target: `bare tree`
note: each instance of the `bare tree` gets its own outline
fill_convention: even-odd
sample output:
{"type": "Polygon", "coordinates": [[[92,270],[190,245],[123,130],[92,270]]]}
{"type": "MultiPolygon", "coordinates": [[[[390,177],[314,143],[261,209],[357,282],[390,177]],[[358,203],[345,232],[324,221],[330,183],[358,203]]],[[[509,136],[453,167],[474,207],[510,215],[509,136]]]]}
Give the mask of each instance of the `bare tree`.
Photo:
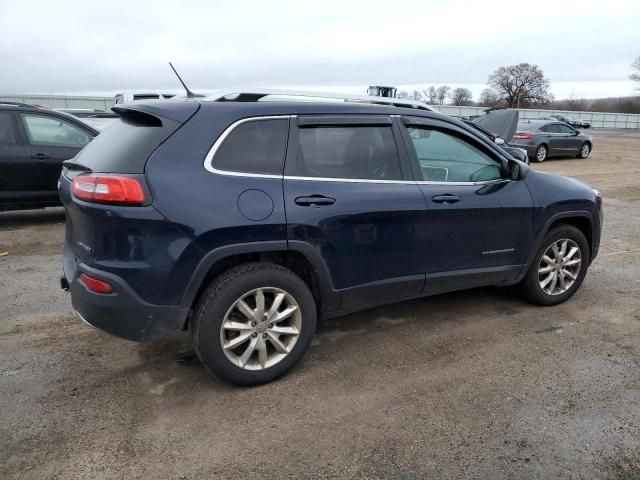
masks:
{"type": "Polygon", "coordinates": [[[632,64],[632,68],[638,73],[633,73],[630,75],[630,79],[637,84],[636,85],[635,87],[639,94],[640,94],[640,56],[635,59],[635,60],[632,64]]]}
{"type": "Polygon", "coordinates": [[[487,88],[482,91],[478,102],[481,106],[490,107],[495,107],[500,106],[503,102],[500,97],[498,93],[494,90],[490,88],[487,88]]]}
{"type": "Polygon", "coordinates": [[[423,98],[421,92],[415,89],[409,97],[410,98],[417,101],[422,101],[423,98]]]}
{"type": "Polygon", "coordinates": [[[522,63],[505,67],[500,67],[489,76],[487,84],[496,91],[500,99],[505,100],[507,107],[533,106],[549,103],[553,98],[549,90],[550,87],[549,80],[544,77],[544,73],[538,66],[527,63],[522,63]]]}
{"type": "Polygon", "coordinates": [[[444,102],[448,96],[450,91],[451,90],[449,86],[445,85],[438,87],[437,92],[437,99],[439,104],[443,106],[444,102]]]}
{"type": "Polygon", "coordinates": [[[460,87],[452,90],[450,97],[453,105],[460,106],[470,105],[472,102],[472,93],[470,89],[460,87]]]}
{"type": "Polygon", "coordinates": [[[434,86],[430,86],[427,90],[423,90],[423,94],[428,104],[435,105],[437,102],[437,88],[434,86]]]}
{"type": "Polygon", "coordinates": [[[401,99],[405,99],[409,97],[409,93],[403,90],[402,90],[397,92],[397,98],[401,99]]]}

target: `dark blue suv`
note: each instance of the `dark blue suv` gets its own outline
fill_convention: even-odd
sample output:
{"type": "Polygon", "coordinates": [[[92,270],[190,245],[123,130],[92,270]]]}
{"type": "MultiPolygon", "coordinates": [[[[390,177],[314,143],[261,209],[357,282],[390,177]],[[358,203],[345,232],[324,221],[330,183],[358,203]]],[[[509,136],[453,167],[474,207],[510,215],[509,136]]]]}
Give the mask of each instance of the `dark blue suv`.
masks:
{"type": "Polygon", "coordinates": [[[600,192],[576,180],[530,171],[527,165],[513,159],[491,141],[456,119],[423,109],[358,102],[260,101],[259,95],[232,98],[169,101],[116,107],[121,118],[81,151],[77,157],[66,162],[60,180],[60,195],[67,213],[63,287],[70,289],[73,306],[85,322],[114,335],[136,341],[189,329],[199,358],[212,373],[235,384],[257,384],[271,381],[294,366],[310,344],[318,319],[412,298],[480,286],[518,284],[527,300],[544,306],[564,302],[577,291],[598,251],[602,220],[600,192]]]}

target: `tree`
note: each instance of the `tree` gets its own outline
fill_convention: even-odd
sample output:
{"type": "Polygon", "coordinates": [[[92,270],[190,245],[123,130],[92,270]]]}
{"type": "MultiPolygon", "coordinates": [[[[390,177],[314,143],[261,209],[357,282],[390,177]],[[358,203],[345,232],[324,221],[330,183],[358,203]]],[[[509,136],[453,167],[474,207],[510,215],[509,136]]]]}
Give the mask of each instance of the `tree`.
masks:
{"type": "Polygon", "coordinates": [[[459,106],[463,106],[468,105],[472,103],[472,93],[470,89],[460,87],[455,89],[451,93],[451,100],[453,105],[459,106]]]}
{"type": "Polygon", "coordinates": [[[637,84],[635,85],[636,90],[640,93],[640,56],[635,59],[635,60],[632,64],[632,68],[638,73],[633,73],[630,75],[630,79],[637,84]]]}
{"type": "Polygon", "coordinates": [[[487,88],[482,91],[480,96],[479,101],[480,106],[489,107],[496,107],[500,106],[503,102],[499,97],[499,94],[494,90],[490,88],[487,88]]]}
{"type": "Polygon", "coordinates": [[[435,105],[437,102],[437,90],[435,86],[430,86],[427,90],[423,90],[423,94],[428,104],[435,105]]]}
{"type": "Polygon", "coordinates": [[[409,96],[408,92],[402,90],[398,92],[397,93],[397,98],[401,99],[405,99],[409,97],[409,96]]]}
{"type": "Polygon", "coordinates": [[[422,101],[423,98],[421,93],[417,90],[414,90],[410,96],[408,97],[410,98],[417,101],[422,101]]]}
{"type": "Polygon", "coordinates": [[[549,103],[553,98],[549,90],[550,87],[549,80],[544,77],[544,73],[538,66],[527,63],[521,63],[505,67],[500,67],[489,76],[487,84],[495,91],[500,99],[505,101],[506,105],[510,107],[533,106],[549,103]]]}
{"type": "Polygon", "coordinates": [[[437,99],[440,105],[443,105],[450,92],[450,87],[446,85],[444,85],[437,88],[437,99]]]}

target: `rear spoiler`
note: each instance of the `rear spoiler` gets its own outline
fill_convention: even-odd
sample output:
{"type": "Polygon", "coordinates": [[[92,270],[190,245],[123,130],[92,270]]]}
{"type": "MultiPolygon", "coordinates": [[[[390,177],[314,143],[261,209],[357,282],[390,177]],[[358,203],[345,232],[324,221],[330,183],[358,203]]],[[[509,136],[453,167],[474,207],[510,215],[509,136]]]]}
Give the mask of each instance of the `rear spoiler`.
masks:
{"type": "Polygon", "coordinates": [[[110,109],[120,116],[126,116],[131,113],[138,112],[155,117],[160,117],[172,120],[181,124],[187,121],[191,116],[197,112],[200,107],[199,103],[195,101],[184,101],[176,102],[159,101],[147,103],[132,103],[115,106],[110,109]]]}

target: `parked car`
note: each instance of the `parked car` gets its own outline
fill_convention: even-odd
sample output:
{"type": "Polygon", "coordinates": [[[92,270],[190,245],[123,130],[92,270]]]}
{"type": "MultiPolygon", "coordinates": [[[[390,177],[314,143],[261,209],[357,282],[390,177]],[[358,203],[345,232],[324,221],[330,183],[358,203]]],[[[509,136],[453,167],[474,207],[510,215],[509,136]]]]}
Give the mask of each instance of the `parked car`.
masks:
{"type": "Polygon", "coordinates": [[[98,109],[70,109],[67,108],[63,109],[56,109],[57,111],[61,111],[82,119],[86,123],[90,125],[97,130],[101,131],[112,124],[118,117],[116,113],[98,109]]]}
{"type": "Polygon", "coordinates": [[[529,162],[527,152],[525,149],[508,145],[517,127],[519,116],[518,110],[512,109],[501,109],[492,111],[483,116],[477,117],[472,121],[468,120],[463,120],[463,122],[479,131],[486,136],[508,154],[515,159],[528,164],[529,162]]]}
{"type": "Polygon", "coordinates": [[[234,97],[132,104],[115,108],[121,118],[67,163],[60,178],[60,193],[67,215],[61,286],[70,290],[73,307],[85,322],[114,335],[137,341],[188,329],[196,351],[205,368],[227,382],[244,385],[266,383],[287,372],[300,360],[312,340],[318,319],[432,294],[486,285],[518,285],[528,300],[539,305],[555,305],[568,299],[578,290],[600,245],[602,206],[600,193],[578,180],[530,171],[526,164],[507,157],[490,139],[456,119],[392,98],[394,105],[380,105],[385,99],[346,101],[266,101],[256,92],[234,97]]]}
{"type": "Polygon", "coordinates": [[[534,161],[541,162],[552,156],[575,156],[582,159],[587,159],[593,148],[593,140],[591,136],[583,134],[563,122],[539,120],[527,120],[518,124],[517,132],[513,136],[510,145],[517,147],[524,148],[534,161]]]}
{"type": "Polygon", "coordinates": [[[554,114],[546,117],[541,117],[542,120],[555,121],[560,121],[565,123],[575,128],[591,128],[591,123],[587,121],[579,119],[575,119],[558,114],[554,114]]]}
{"type": "Polygon", "coordinates": [[[26,209],[60,205],[57,184],[62,168],[62,162],[73,157],[98,134],[97,130],[76,117],[49,109],[20,103],[0,102],[0,163],[2,170],[0,177],[0,210],[26,209]]]}

